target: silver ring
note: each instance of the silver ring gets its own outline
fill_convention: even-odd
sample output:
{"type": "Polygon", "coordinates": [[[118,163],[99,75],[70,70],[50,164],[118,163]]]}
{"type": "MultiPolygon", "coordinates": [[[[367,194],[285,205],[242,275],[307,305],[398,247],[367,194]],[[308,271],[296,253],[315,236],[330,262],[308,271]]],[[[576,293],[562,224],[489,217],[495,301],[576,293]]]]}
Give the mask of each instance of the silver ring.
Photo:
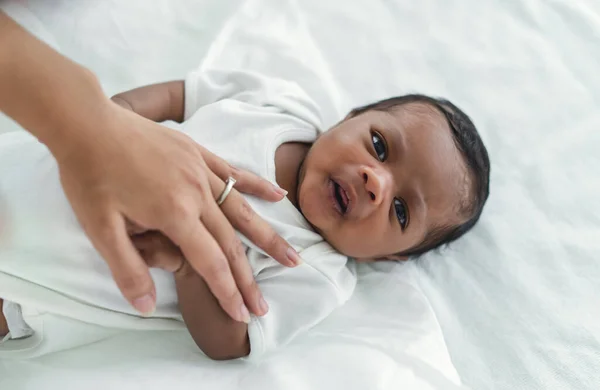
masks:
{"type": "Polygon", "coordinates": [[[217,200],[217,204],[220,206],[226,199],[230,193],[236,182],[234,178],[230,176],[226,181],[225,184],[226,184],[225,188],[217,200]]]}

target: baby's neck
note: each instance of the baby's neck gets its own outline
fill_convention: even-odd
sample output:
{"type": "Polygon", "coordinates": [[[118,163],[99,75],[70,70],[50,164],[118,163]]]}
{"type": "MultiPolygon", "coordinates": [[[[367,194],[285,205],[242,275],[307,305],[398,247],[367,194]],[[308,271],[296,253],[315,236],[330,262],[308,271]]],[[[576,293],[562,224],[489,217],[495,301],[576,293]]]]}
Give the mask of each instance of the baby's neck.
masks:
{"type": "Polygon", "coordinates": [[[287,198],[299,209],[297,196],[298,184],[298,177],[301,165],[311,146],[310,144],[294,142],[284,143],[277,148],[275,155],[275,160],[276,180],[278,185],[282,188],[288,191],[287,198]]]}

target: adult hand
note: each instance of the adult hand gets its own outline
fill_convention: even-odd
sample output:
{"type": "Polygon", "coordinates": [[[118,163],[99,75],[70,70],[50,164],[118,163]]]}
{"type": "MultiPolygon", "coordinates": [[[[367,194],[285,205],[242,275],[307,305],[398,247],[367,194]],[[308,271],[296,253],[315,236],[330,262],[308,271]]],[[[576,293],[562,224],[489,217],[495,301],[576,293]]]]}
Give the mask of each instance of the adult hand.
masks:
{"type": "Polygon", "coordinates": [[[123,295],[142,313],[150,313],[154,308],[156,292],[147,266],[130,241],[126,227],[127,220],[145,230],[160,230],[179,247],[193,268],[203,277],[223,308],[234,320],[247,321],[249,316],[248,307],[257,315],[266,314],[267,308],[255,282],[241,242],[235,234],[232,224],[267,253],[284,265],[292,266],[300,262],[299,255],[256,214],[237,191],[232,191],[220,209],[215,200],[224,188],[223,179],[230,175],[238,179],[238,188],[273,201],[281,200],[284,193],[269,183],[248,173],[234,169],[184,135],[145,119],[106,100],[106,106],[99,108],[99,122],[93,123],[94,130],[79,129],[78,136],[65,140],[54,154],[57,159],[64,190],[82,226],[94,245],[106,260],[123,295]]]}
{"type": "Polygon", "coordinates": [[[232,224],[274,258],[287,266],[299,261],[297,253],[251,210],[235,190],[231,193],[220,209],[214,199],[224,187],[222,180],[231,174],[239,180],[237,187],[271,200],[280,200],[284,195],[256,177],[234,170],[183,135],[143,118],[116,105],[105,97],[93,73],[61,55],[23,29],[0,10],[0,109],[46,145],[57,160],[64,190],[81,224],[96,248],[106,260],[123,295],[142,313],[150,313],[155,305],[155,288],[147,267],[133,246],[127,234],[126,221],[131,222],[145,229],[161,231],[180,247],[188,261],[204,279],[226,312],[234,319],[243,321],[248,319],[248,307],[257,315],[265,314],[265,310],[239,239],[235,236],[232,224]]]}

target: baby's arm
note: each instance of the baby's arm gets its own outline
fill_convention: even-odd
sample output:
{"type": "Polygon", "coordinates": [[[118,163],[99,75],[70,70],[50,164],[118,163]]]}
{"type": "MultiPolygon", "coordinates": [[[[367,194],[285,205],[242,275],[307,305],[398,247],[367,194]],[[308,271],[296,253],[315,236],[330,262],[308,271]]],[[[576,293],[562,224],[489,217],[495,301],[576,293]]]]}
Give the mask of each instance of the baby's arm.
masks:
{"type": "Polygon", "coordinates": [[[171,81],[167,82],[145,86],[117,94],[111,98],[112,101],[146,118],[156,122],[162,122],[167,120],[171,120],[182,123],[184,115],[184,81],[171,81]]]}
{"type": "Polygon", "coordinates": [[[225,360],[238,358],[246,356],[250,353],[250,347],[248,335],[248,325],[234,320],[223,310],[203,279],[194,271],[187,261],[184,261],[182,268],[176,272],[175,276],[179,306],[186,325],[192,337],[200,349],[210,358],[216,360],[225,360]]]}
{"type": "Polygon", "coordinates": [[[225,360],[238,358],[246,356],[250,353],[250,347],[248,335],[248,325],[234,320],[223,310],[203,279],[197,274],[185,259],[179,248],[163,235],[157,232],[149,232],[132,237],[132,241],[144,259],[150,267],[159,268],[174,273],[177,291],[179,307],[188,330],[198,347],[210,358],[216,360],[225,360]]]}
{"type": "Polygon", "coordinates": [[[3,301],[0,297],[0,338],[4,337],[9,331],[7,322],[5,317],[3,313],[3,301]]]}

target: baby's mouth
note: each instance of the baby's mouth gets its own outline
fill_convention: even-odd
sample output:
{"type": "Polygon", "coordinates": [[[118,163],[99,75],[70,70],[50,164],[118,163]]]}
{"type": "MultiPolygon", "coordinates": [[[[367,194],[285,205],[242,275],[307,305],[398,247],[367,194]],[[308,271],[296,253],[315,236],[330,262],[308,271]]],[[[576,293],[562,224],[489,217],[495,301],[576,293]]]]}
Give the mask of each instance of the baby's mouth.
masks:
{"type": "Polygon", "coordinates": [[[332,179],[333,187],[333,191],[334,199],[342,215],[345,215],[348,209],[349,202],[349,198],[347,193],[336,181],[332,179]]]}

